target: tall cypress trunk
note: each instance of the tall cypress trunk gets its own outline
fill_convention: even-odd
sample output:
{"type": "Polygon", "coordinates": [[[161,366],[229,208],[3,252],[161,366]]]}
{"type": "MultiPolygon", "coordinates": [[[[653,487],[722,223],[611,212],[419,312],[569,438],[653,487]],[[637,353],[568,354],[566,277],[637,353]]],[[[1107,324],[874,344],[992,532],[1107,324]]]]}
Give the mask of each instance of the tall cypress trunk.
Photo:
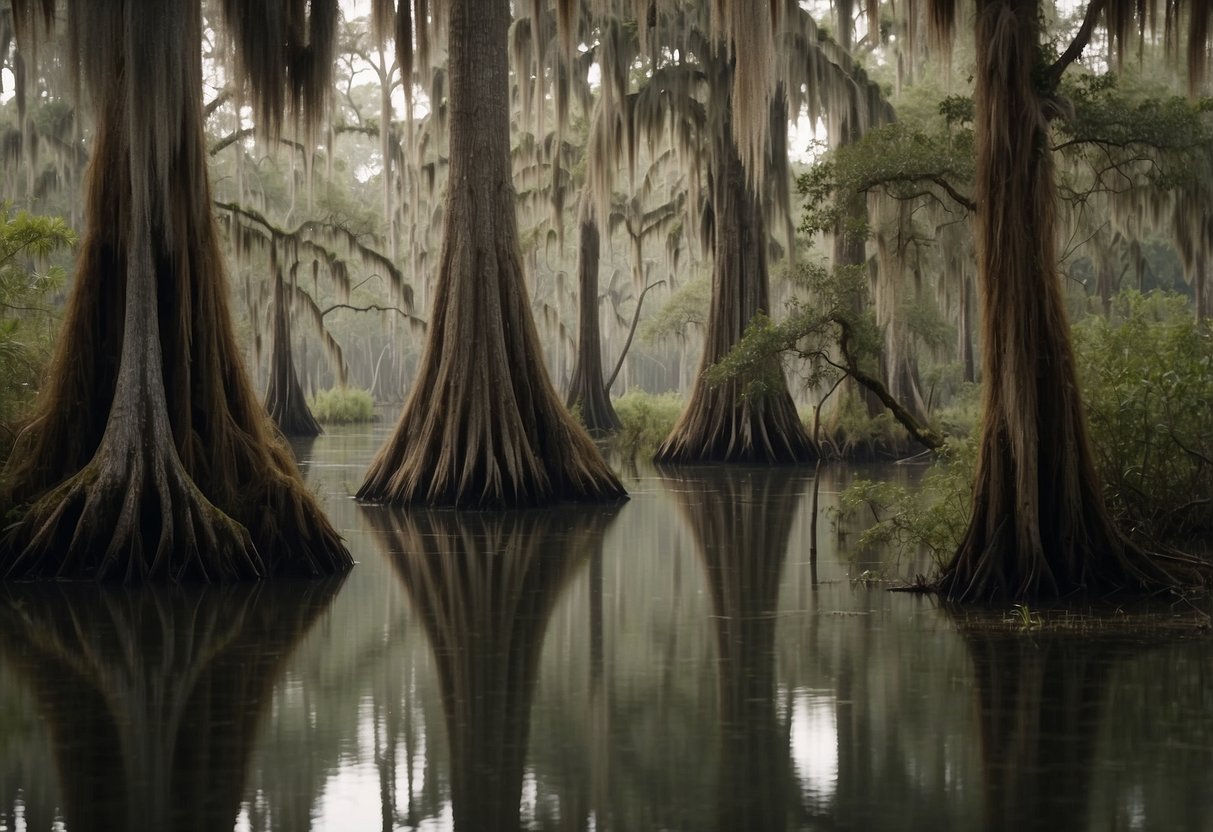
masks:
{"type": "Polygon", "coordinates": [[[732,379],[719,384],[709,384],[703,373],[724,357],[740,339],[755,314],[769,311],[768,241],[762,208],[734,142],[730,116],[721,115],[715,130],[711,179],[714,232],[714,271],[708,326],[700,368],[687,407],[655,455],[658,463],[737,462],[802,462],[816,455],[794,406],[777,359],[772,359],[768,370],[774,387],[762,396],[743,397],[744,379],[732,379]]]}
{"type": "Polygon", "coordinates": [[[294,366],[292,354],[290,315],[281,268],[274,264],[274,289],[270,362],[270,373],[265,402],[266,411],[286,437],[315,437],[324,431],[310,412],[294,366]]]}
{"type": "Polygon", "coordinates": [[[982,295],[984,409],[972,517],[964,539],[941,579],[941,592],[960,602],[994,598],[1032,599],[1138,589],[1171,579],[1143,553],[1126,542],[1108,516],[1093,464],[1069,336],[1069,326],[1057,271],[1054,231],[1056,194],[1044,102],[1034,82],[1041,60],[1038,0],[980,0],[976,20],[977,85],[975,98],[977,155],[976,180],[979,279],[982,295]]]}
{"type": "Polygon", "coordinates": [[[509,155],[509,73],[507,47],[510,7],[508,0],[450,0],[448,28],[450,162],[443,243],[435,301],[423,361],[396,430],[373,462],[358,497],[376,502],[490,506],[534,505],[562,500],[618,498],[625,493],[586,433],[576,424],[558,398],[545,369],[524,283],[509,155]]]}
{"type": "Polygon", "coordinates": [[[566,401],[570,408],[579,407],[582,422],[591,435],[602,435],[620,429],[621,423],[613,408],[604,382],[598,302],[600,250],[600,234],[593,208],[593,201],[584,196],[579,218],[578,278],[579,282],[578,314],[579,318],[577,352],[566,401]]]}
{"type": "Polygon", "coordinates": [[[60,343],[33,420],[14,450],[2,503],[29,509],[0,542],[0,573],[7,575],[144,579],[233,579],[289,570],[314,574],[349,568],[352,559],[300,480],[288,449],[276,440],[244,372],[232,330],[226,278],[210,201],[202,116],[201,17],[198,0],[129,0],[111,3],[72,3],[68,15],[76,34],[87,33],[90,40],[79,56],[96,128],[86,196],[88,220],[60,343]]]}

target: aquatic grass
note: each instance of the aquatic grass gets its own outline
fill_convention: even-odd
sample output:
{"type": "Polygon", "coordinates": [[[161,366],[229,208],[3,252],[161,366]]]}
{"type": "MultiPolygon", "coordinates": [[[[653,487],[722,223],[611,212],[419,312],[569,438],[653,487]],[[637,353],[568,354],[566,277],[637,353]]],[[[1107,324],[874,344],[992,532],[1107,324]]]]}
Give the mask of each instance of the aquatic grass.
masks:
{"type": "Polygon", "coordinates": [[[374,420],[374,400],[369,392],[361,389],[336,387],[328,390],[319,391],[308,403],[316,420],[323,424],[348,424],[369,422],[374,420]]]}
{"type": "Polygon", "coordinates": [[[671,432],[685,404],[684,400],[675,393],[652,394],[640,391],[632,391],[614,401],[615,410],[623,426],[611,440],[612,449],[626,458],[634,458],[638,456],[651,456],[671,432]]]}

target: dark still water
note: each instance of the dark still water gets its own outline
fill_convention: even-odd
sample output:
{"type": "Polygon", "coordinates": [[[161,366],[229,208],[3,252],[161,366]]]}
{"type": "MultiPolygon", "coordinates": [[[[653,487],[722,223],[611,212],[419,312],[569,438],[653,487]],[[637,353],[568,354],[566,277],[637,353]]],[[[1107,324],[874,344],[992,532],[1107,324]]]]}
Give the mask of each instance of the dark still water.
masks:
{"type": "MultiPolygon", "coordinates": [[[[376,830],[604,830],[1213,829],[1213,640],[981,634],[960,626],[928,600],[850,581],[872,565],[848,561],[849,543],[824,521],[817,581],[808,563],[812,470],[698,469],[663,475],[643,468],[626,479],[633,498],[621,506],[464,515],[360,506],[350,499],[384,430],[330,434],[300,449],[307,475],[360,563],[343,581],[150,592],[66,585],[0,586],[0,830],[376,830]]],[[[823,472],[822,506],[834,505],[849,472],[823,472]]]]}

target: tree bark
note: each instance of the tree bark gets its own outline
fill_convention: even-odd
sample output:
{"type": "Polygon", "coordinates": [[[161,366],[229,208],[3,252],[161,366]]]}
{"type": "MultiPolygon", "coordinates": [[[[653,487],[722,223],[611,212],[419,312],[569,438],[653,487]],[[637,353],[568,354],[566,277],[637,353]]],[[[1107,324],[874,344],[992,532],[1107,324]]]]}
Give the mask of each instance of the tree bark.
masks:
{"type": "Polygon", "coordinates": [[[573,420],[556,395],[545,368],[524,284],[509,156],[509,100],[507,43],[510,9],[509,0],[451,0],[448,29],[450,161],[444,235],[436,295],[423,362],[395,432],[373,462],[357,497],[377,502],[467,506],[519,506],[573,500],[621,498],[625,492],[586,433],[573,420]]]}
{"type": "Polygon", "coordinates": [[[973,306],[973,278],[967,273],[962,275],[959,282],[960,290],[958,304],[957,348],[963,370],[963,381],[971,383],[976,382],[976,369],[973,342],[973,324],[972,320],[973,306]]]}
{"type": "Polygon", "coordinates": [[[274,289],[270,362],[270,373],[265,402],[266,411],[285,437],[314,437],[324,432],[310,411],[296,372],[292,356],[290,313],[285,295],[283,278],[280,267],[275,263],[270,266],[274,271],[274,289]]]}
{"type": "Polygon", "coordinates": [[[976,20],[977,82],[976,90],[978,265],[982,294],[984,411],[971,521],[960,547],[941,577],[940,590],[946,597],[963,603],[998,598],[1024,600],[1145,590],[1172,584],[1171,576],[1121,535],[1108,515],[1093,465],[1056,261],[1054,230],[1056,194],[1046,118],[1034,74],[1042,64],[1038,0],[980,0],[976,20]]]}
{"type": "Polygon", "coordinates": [[[197,0],[127,0],[118,3],[73,5],[74,27],[91,35],[84,75],[97,126],[87,189],[87,226],[56,356],[32,420],[14,451],[0,508],[25,511],[0,542],[0,574],[11,577],[228,580],[284,572],[318,574],[347,569],[353,561],[301,481],[288,450],[273,433],[245,375],[231,325],[226,277],[211,209],[201,111],[200,12],[197,0]],[[156,78],[154,92],[143,88],[148,78],[156,78]]]}
{"type": "Polygon", "coordinates": [[[755,314],[769,311],[767,237],[762,208],[735,146],[729,117],[721,116],[715,131],[711,184],[714,225],[713,247],[715,256],[709,321],[699,373],[695,380],[689,403],[670,434],[656,452],[658,463],[747,462],[778,463],[804,462],[817,454],[799,419],[777,359],[772,358],[769,370],[775,387],[761,397],[742,397],[745,380],[733,379],[716,385],[708,382],[703,373],[732,349],[755,314]]]}
{"type": "Polygon", "coordinates": [[[579,249],[578,253],[579,301],[578,349],[566,400],[569,409],[580,407],[581,421],[592,436],[609,434],[619,429],[622,425],[612,406],[603,375],[598,295],[600,252],[600,232],[593,208],[593,200],[583,196],[579,219],[579,249]]]}

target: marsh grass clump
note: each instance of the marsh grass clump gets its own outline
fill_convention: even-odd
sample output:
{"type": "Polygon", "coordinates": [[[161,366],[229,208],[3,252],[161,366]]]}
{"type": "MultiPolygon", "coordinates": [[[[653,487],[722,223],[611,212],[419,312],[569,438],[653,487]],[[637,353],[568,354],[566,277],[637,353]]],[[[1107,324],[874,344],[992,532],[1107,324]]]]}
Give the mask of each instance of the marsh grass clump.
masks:
{"type": "Polygon", "coordinates": [[[632,391],[614,401],[614,408],[622,426],[610,440],[612,448],[626,458],[633,458],[640,455],[651,456],[661,442],[669,435],[683,408],[684,401],[675,393],[652,394],[641,391],[632,391]]]}
{"type": "Polygon", "coordinates": [[[362,389],[335,387],[317,392],[315,396],[308,401],[309,407],[317,421],[323,424],[354,424],[374,421],[374,400],[370,392],[362,389]]]}

